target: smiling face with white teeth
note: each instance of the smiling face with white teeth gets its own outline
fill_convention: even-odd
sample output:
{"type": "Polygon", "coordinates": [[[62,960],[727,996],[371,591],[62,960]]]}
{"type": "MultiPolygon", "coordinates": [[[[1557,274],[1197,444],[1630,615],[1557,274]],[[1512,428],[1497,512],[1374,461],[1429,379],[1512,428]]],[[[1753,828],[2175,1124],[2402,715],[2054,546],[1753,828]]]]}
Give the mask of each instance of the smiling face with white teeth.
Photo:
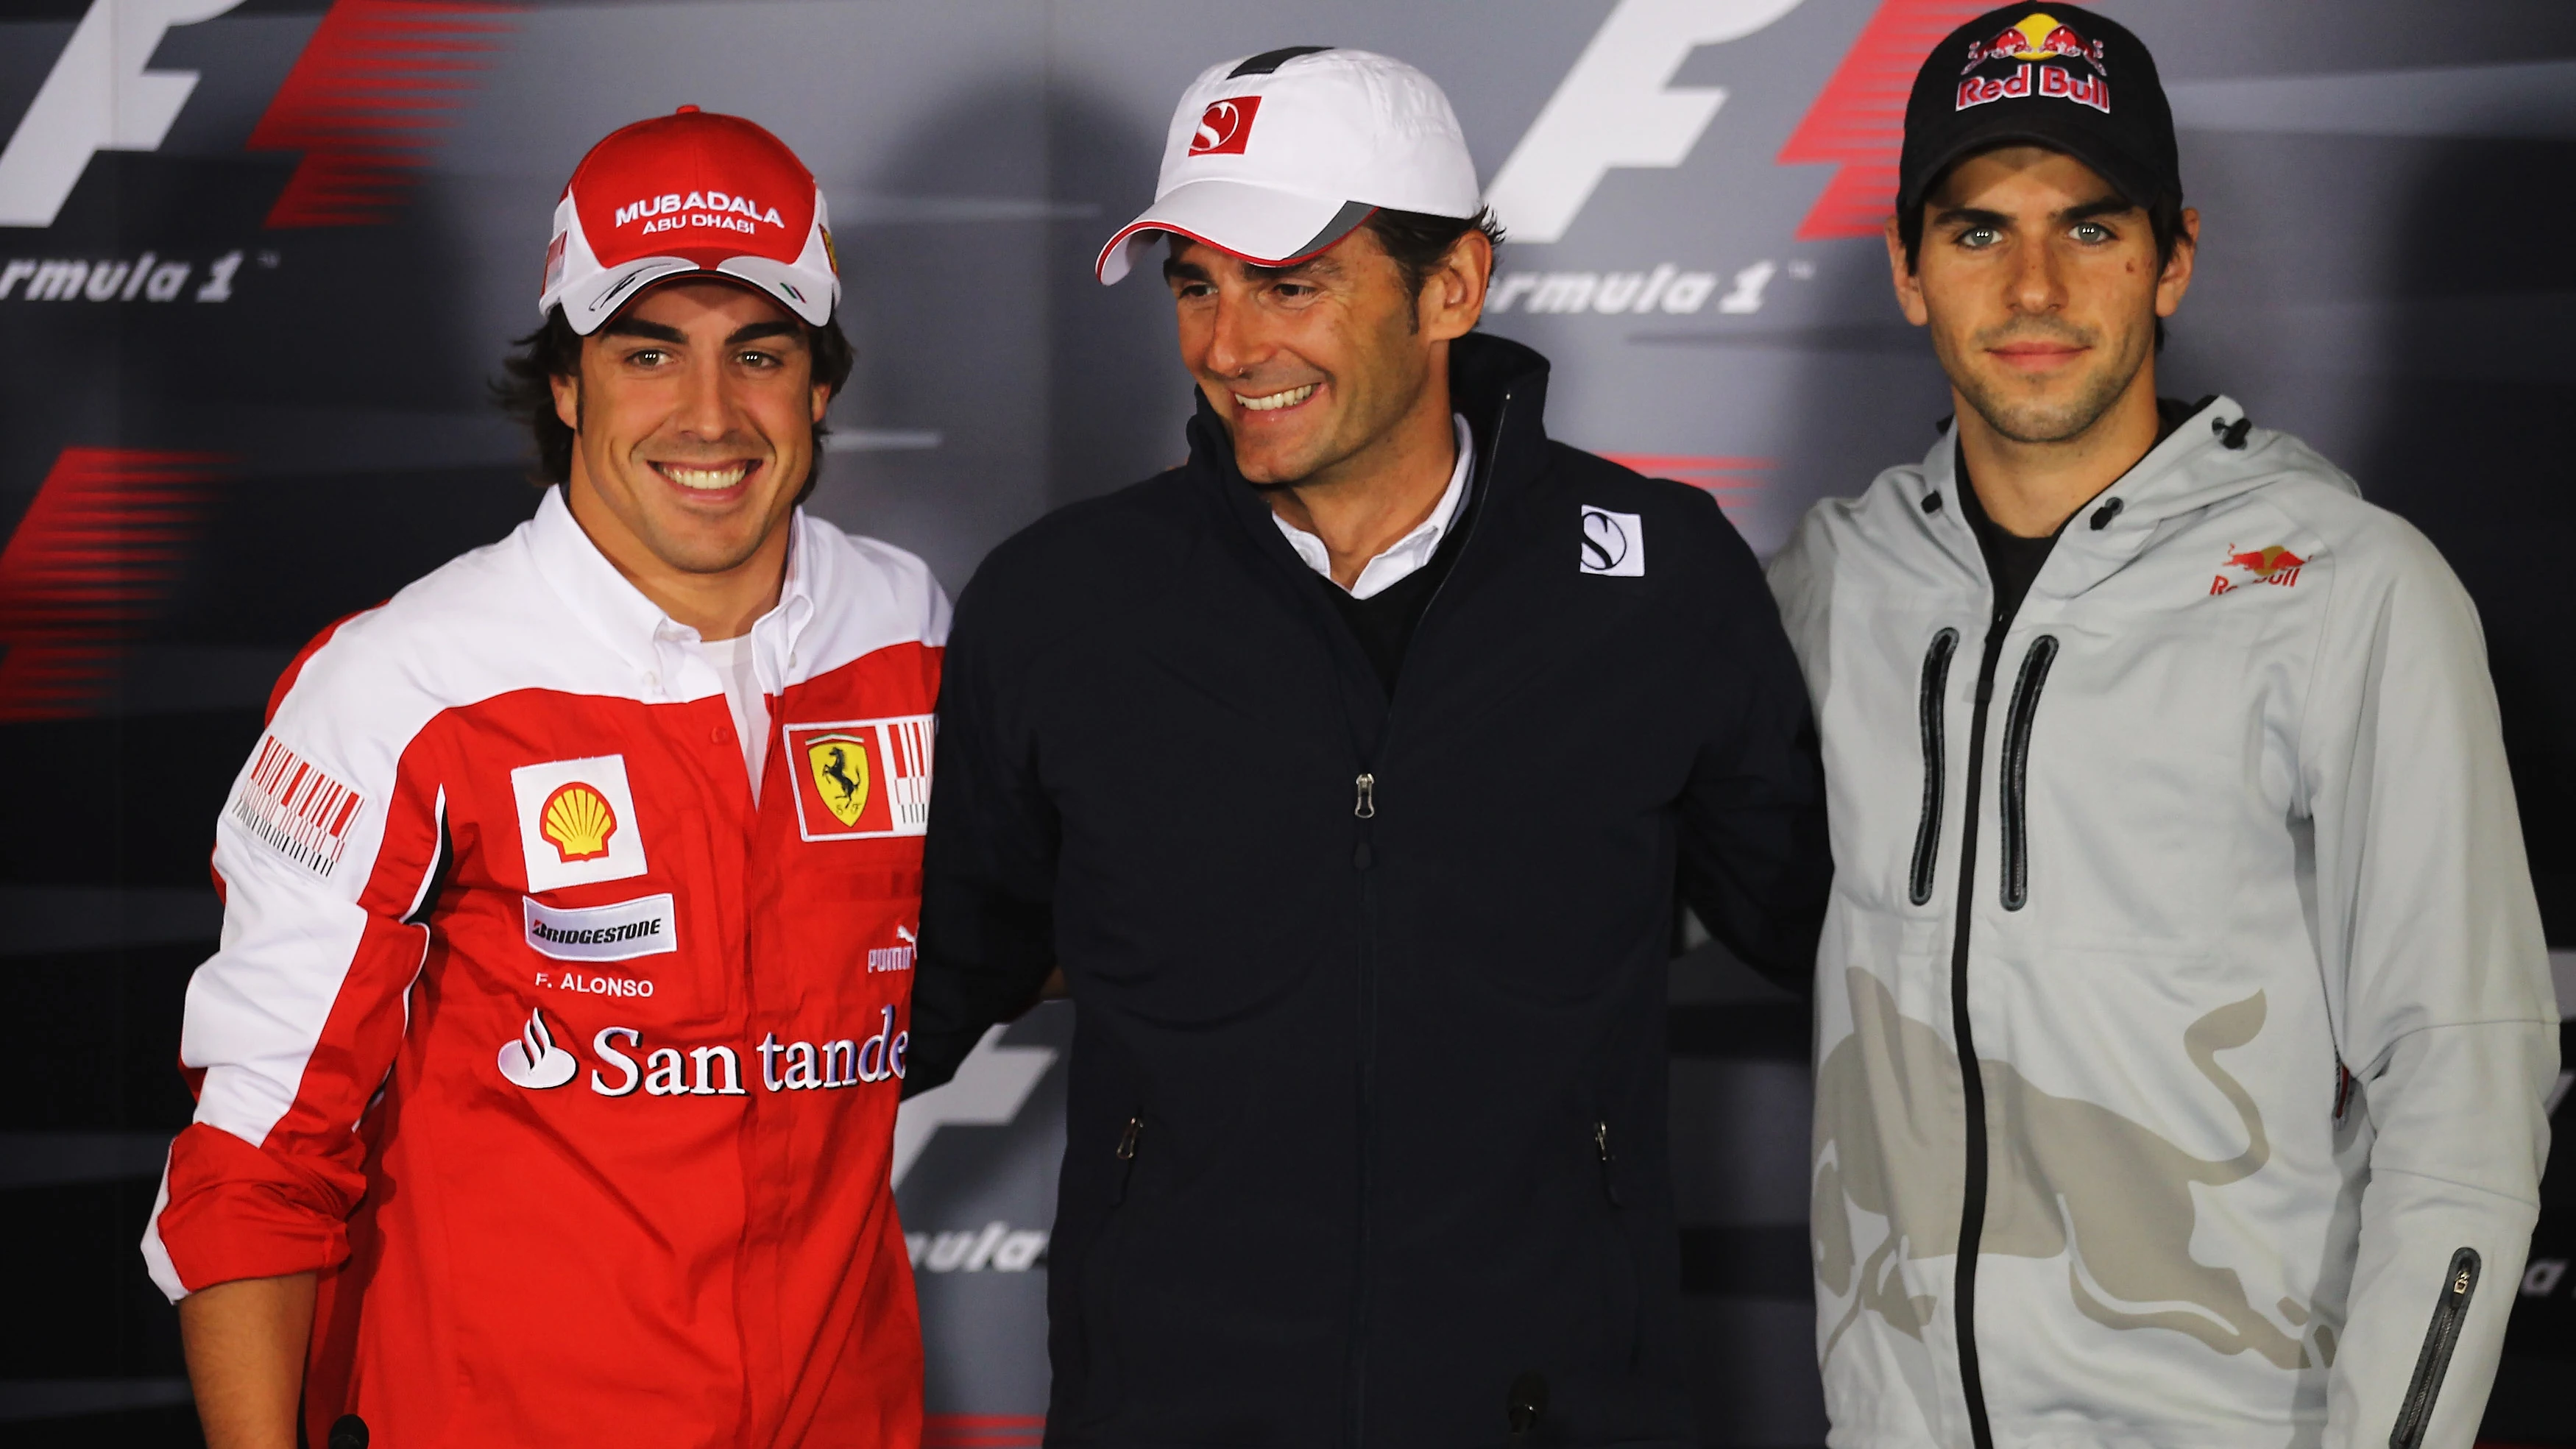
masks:
{"type": "Polygon", "coordinates": [[[1485,236],[1471,230],[1416,291],[1370,227],[1362,225],[1329,249],[1292,267],[1259,266],[1175,234],[1163,273],[1175,299],[1181,355],[1231,438],[1237,469],[1286,521],[1321,538],[1345,587],[1369,557],[1421,522],[1444,491],[1455,457],[1447,368],[1449,343],[1473,328],[1480,312],[1493,254],[1485,236]]]}
{"type": "Polygon", "coordinates": [[[580,374],[553,380],[557,415],[575,432],[566,502],[595,544],[647,597],[709,638],[733,638],[774,605],[783,579],[790,513],[815,460],[814,426],[824,415],[831,388],[815,380],[805,325],[765,295],[729,282],[684,279],[654,287],[582,344],[580,374]]]}
{"type": "Polygon", "coordinates": [[[1290,268],[1260,267],[1177,235],[1163,273],[1175,297],[1182,357],[1232,437],[1238,470],[1255,485],[1311,489],[1382,468],[1388,448],[1418,434],[1444,449],[1449,443],[1445,344],[1471,327],[1481,304],[1481,285],[1474,287],[1476,305],[1457,307],[1441,285],[1414,294],[1376,236],[1364,225],[1324,252],[1290,268]]]}

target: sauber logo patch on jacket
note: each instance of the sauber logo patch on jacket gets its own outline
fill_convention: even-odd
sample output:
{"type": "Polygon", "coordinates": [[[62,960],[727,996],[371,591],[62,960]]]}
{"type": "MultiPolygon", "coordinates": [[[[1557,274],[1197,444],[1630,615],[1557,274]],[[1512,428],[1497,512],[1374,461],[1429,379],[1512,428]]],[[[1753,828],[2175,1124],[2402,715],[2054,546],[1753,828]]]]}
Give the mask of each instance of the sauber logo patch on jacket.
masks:
{"type": "Polygon", "coordinates": [[[522,766],[511,773],[529,890],[536,891],[640,876],[647,871],[646,855],[622,754],[522,766]]]}
{"type": "Polygon", "coordinates": [[[531,898],[523,898],[525,938],[531,949],[555,959],[577,961],[616,961],[675,951],[678,947],[673,894],[662,894],[591,908],[566,909],[546,906],[531,898]]]}
{"type": "Polygon", "coordinates": [[[933,773],[934,716],[924,714],[888,718],[785,725],[782,733],[797,791],[799,831],[805,841],[924,835],[933,773]]]}
{"type": "Polygon", "coordinates": [[[1624,577],[1643,577],[1645,570],[1641,515],[1616,512],[1585,504],[1581,510],[1580,573],[1624,577]]]}

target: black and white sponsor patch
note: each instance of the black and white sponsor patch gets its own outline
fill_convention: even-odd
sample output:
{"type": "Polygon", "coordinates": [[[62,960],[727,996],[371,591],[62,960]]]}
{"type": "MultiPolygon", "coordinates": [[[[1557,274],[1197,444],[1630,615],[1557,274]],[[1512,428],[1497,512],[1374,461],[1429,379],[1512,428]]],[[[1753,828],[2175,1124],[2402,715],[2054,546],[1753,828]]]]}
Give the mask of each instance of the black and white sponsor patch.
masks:
{"type": "Polygon", "coordinates": [[[533,951],[563,961],[616,961],[676,951],[677,946],[674,896],[667,893],[591,908],[554,908],[523,896],[526,941],[533,951]]]}
{"type": "Polygon", "coordinates": [[[351,825],[365,804],[365,797],[271,735],[261,739],[252,765],[239,781],[228,811],[236,822],[289,861],[327,879],[345,853],[351,825]]]}

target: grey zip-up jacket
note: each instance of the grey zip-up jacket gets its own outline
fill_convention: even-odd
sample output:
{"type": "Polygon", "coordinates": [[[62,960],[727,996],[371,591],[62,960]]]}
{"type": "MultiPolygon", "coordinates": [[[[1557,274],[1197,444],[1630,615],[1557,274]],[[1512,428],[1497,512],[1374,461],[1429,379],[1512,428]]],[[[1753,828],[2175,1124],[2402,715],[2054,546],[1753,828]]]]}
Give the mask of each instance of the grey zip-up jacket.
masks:
{"type": "Polygon", "coordinates": [[[2210,401],[2070,523],[2014,618],[1998,622],[1989,577],[1959,500],[1951,439],[1855,498],[1817,505],[1770,572],[1821,728],[1838,876],[1819,959],[1813,1229],[1824,1384],[1837,1449],[1929,1445],[2468,1446],[2474,1438],[2535,1218],[2558,1017],[2473,604],[2431,544],[2295,438],[2255,427],[2226,397],[2210,401]]]}

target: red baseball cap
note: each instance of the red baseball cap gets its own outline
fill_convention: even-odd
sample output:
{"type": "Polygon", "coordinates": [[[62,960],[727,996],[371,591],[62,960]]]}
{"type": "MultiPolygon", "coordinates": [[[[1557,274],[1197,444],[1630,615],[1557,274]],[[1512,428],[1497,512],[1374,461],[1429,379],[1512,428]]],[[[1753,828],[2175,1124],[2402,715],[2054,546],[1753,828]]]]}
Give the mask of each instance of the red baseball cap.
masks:
{"type": "Polygon", "coordinates": [[[840,291],[825,201],[811,173],[777,137],[748,120],[683,105],[674,114],[627,125],[596,144],[577,167],[556,208],[540,306],[541,316],[559,306],[576,334],[589,335],[652,283],[693,272],[716,272],[771,295],[806,322],[819,325],[831,319],[840,291]]]}

